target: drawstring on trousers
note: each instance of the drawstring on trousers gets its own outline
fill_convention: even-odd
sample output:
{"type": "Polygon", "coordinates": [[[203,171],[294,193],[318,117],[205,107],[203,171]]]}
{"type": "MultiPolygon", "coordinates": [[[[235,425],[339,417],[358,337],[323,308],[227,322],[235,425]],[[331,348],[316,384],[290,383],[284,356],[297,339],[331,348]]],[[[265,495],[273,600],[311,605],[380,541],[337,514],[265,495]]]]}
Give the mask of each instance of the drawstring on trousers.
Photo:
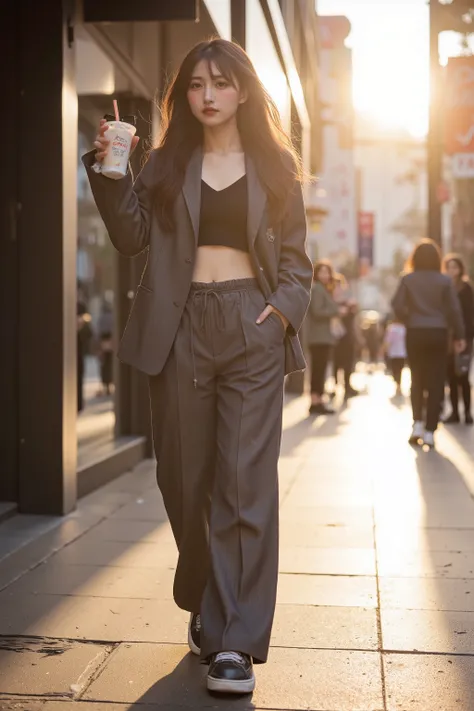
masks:
{"type": "Polygon", "coordinates": [[[197,297],[203,296],[203,300],[201,314],[201,319],[200,328],[204,330],[205,324],[205,319],[208,303],[209,296],[214,296],[218,305],[219,311],[218,326],[220,331],[225,328],[225,320],[224,309],[221,297],[221,293],[213,289],[207,289],[202,291],[195,291],[192,295],[190,313],[190,343],[192,363],[193,373],[193,382],[194,388],[197,388],[198,384],[194,342],[194,330],[195,326],[194,321],[195,304],[197,300],[197,297]]]}

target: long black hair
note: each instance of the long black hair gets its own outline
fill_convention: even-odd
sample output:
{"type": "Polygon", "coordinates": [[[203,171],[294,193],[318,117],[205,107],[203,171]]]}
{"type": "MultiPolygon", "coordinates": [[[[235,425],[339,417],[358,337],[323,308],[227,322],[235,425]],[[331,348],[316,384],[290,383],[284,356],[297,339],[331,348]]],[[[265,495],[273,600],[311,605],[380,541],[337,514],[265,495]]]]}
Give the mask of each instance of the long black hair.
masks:
{"type": "Polygon", "coordinates": [[[223,39],[211,39],[197,44],[186,56],[166,92],[161,106],[162,128],[161,138],[156,149],[159,153],[156,178],[156,201],[159,221],[163,228],[172,229],[174,225],[173,206],[183,184],[186,167],[194,150],[203,142],[203,126],[191,112],[187,96],[191,77],[196,65],[203,60],[208,62],[210,74],[213,63],[225,79],[246,94],[247,100],[238,107],[237,124],[244,151],[254,162],[258,176],[267,195],[271,218],[276,221],[282,217],[288,195],[297,179],[301,179],[301,165],[288,137],[282,127],[277,107],[261,83],[249,57],[239,45],[223,39]]]}

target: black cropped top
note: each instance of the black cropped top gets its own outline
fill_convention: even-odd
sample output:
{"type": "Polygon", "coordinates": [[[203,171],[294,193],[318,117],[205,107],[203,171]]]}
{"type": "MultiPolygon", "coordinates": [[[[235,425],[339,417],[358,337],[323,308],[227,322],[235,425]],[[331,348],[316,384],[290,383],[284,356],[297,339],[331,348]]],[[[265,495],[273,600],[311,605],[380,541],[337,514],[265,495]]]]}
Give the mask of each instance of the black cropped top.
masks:
{"type": "Polygon", "coordinates": [[[216,191],[205,182],[201,180],[201,204],[198,246],[225,246],[245,252],[249,252],[247,237],[247,210],[248,206],[247,189],[247,179],[245,175],[223,190],[216,191]]]}

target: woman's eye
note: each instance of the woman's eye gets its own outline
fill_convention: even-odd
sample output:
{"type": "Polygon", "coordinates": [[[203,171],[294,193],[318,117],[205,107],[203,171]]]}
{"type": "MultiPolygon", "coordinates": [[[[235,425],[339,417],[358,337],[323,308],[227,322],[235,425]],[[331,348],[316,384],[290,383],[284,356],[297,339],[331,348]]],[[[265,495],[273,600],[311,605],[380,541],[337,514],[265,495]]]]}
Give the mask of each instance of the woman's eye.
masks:
{"type": "Polygon", "coordinates": [[[228,87],[229,86],[228,82],[222,80],[217,82],[216,83],[216,87],[219,89],[224,89],[228,87]]]}
{"type": "Polygon", "coordinates": [[[202,84],[199,82],[191,82],[190,85],[190,89],[195,90],[201,88],[202,84]]]}

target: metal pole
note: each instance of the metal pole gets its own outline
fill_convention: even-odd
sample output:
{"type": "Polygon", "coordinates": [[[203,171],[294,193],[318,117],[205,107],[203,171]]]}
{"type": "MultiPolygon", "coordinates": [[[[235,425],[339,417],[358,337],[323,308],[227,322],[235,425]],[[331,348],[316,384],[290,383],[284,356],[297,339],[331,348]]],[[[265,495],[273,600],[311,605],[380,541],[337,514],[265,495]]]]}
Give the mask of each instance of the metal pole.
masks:
{"type": "Polygon", "coordinates": [[[442,231],[441,206],[438,195],[438,191],[442,178],[442,155],[443,151],[440,116],[441,112],[440,101],[440,73],[438,39],[439,35],[438,13],[440,8],[438,0],[430,0],[429,15],[430,93],[428,144],[428,236],[442,246],[442,231]]]}

